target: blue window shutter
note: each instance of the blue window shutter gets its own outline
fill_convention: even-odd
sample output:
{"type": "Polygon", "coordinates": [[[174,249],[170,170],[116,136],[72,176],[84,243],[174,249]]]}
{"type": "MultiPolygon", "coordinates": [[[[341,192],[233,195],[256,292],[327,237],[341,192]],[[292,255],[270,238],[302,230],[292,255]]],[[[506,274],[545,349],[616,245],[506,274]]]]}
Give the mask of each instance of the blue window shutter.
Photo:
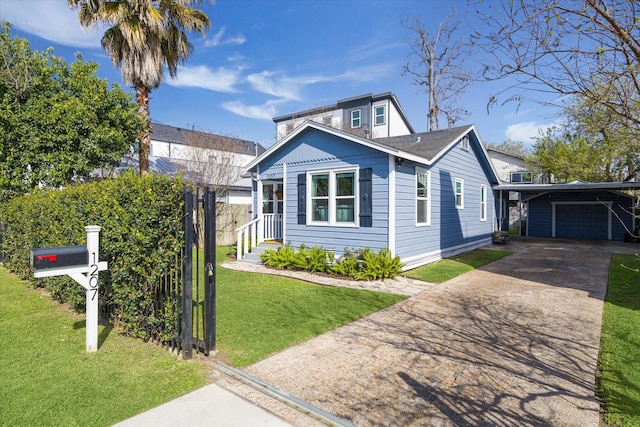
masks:
{"type": "Polygon", "coordinates": [[[360,200],[359,211],[360,227],[372,227],[372,171],[371,167],[366,169],[360,169],[359,174],[359,194],[360,200]]]}
{"type": "Polygon", "coordinates": [[[306,174],[298,174],[298,181],[297,185],[298,193],[298,225],[306,225],[306,174]]]}

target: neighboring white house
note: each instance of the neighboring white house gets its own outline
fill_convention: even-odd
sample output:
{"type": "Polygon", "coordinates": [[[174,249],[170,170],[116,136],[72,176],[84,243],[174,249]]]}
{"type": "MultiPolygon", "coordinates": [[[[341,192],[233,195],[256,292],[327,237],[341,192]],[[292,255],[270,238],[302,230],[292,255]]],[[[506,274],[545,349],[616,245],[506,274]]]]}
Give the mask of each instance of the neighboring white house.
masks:
{"type": "Polygon", "coordinates": [[[541,174],[534,166],[527,162],[523,157],[488,147],[487,152],[498,174],[502,183],[527,184],[539,184],[544,183],[541,174]]]}
{"type": "Polygon", "coordinates": [[[240,177],[242,168],[265,150],[260,144],[251,141],[165,125],[152,122],[151,129],[150,164],[152,169],[162,173],[175,174],[180,172],[190,181],[203,182],[214,188],[224,188],[227,192],[227,203],[251,205],[251,179],[240,177]]]}
{"type": "Polygon", "coordinates": [[[377,95],[367,94],[339,100],[336,104],[311,109],[273,118],[276,125],[276,139],[280,140],[308,120],[316,122],[370,139],[379,138],[385,138],[410,134],[414,132],[395,95],[391,91],[377,95]]]}
{"type": "MultiPolygon", "coordinates": [[[[217,191],[217,201],[223,204],[216,213],[217,244],[224,245],[234,242],[236,235],[236,227],[250,219],[252,214],[252,179],[240,177],[244,167],[266,150],[260,144],[250,141],[156,123],[152,123],[149,162],[150,171],[173,176],[180,174],[188,181],[207,185],[217,191]]],[[[114,171],[116,175],[126,169],[139,169],[138,155],[135,153],[124,157],[118,168],[114,171]]],[[[97,171],[97,175],[105,177],[105,171],[97,171]]]]}
{"type": "MultiPolygon", "coordinates": [[[[490,147],[486,149],[501,182],[505,184],[544,184],[543,176],[535,166],[529,163],[521,156],[501,151],[490,147]]],[[[521,192],[506,192],[505,196],[505,204],[508,211],[508,220],[509,230],[518,230],[522,233],[526,230],[527,204],[526,200],[521,200],[521,192]]]]}

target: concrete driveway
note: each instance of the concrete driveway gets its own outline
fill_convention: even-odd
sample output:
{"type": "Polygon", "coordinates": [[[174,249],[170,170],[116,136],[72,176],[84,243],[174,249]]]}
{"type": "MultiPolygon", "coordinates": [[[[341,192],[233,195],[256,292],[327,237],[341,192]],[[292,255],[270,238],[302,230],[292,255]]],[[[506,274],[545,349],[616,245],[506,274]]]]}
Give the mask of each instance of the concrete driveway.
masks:
{"type": "Polygon", "coordinates": [[[448,426],[459,425],[535,426],[544,425],[571,426],[599,426],[599,404],[595,395],[595,382],[602,313],[611,252],[635,252],[640,246],[609,242],[526,238],[495,248],[513,250],[515,254],[422,292],[394,306],[284,351],[247,368],[248,372],[281,389],[362,426],[448,426]]]}

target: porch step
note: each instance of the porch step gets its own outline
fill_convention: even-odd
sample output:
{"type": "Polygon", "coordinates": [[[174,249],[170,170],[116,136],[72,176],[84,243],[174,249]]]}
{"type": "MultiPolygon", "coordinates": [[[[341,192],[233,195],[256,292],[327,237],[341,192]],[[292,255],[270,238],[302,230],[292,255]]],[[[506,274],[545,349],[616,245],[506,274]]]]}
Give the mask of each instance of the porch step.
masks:
{"type": "Polygon", "coordinates": [[[259,255],[267,249],[277,249],[283,245],[279,243],[268,243],[264,242],[253,248],[251,252],[247,253],[242,261],[251,263],[256,264],[262,264],[262,262],[259,255]]]}

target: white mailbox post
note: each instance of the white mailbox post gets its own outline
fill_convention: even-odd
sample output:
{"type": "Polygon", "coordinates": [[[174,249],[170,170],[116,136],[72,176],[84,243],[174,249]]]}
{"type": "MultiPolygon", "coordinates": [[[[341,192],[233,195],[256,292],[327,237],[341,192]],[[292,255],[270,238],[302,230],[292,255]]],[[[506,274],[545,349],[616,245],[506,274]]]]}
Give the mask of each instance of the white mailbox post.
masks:
{"type": "Polygon", "coordinates": [[[86,352],[96,352],[98,348],[98,272],[107,270],[108,266],[107,262],[99,261],[99,240],[100,226],[91,225],[84,227],[87,235],[86,250],[80,246],[43,248],[35,249],[31,251],[31,263],[34,268],[34,277],[39,278],[67,275],[86,289],[86,352]]]}

